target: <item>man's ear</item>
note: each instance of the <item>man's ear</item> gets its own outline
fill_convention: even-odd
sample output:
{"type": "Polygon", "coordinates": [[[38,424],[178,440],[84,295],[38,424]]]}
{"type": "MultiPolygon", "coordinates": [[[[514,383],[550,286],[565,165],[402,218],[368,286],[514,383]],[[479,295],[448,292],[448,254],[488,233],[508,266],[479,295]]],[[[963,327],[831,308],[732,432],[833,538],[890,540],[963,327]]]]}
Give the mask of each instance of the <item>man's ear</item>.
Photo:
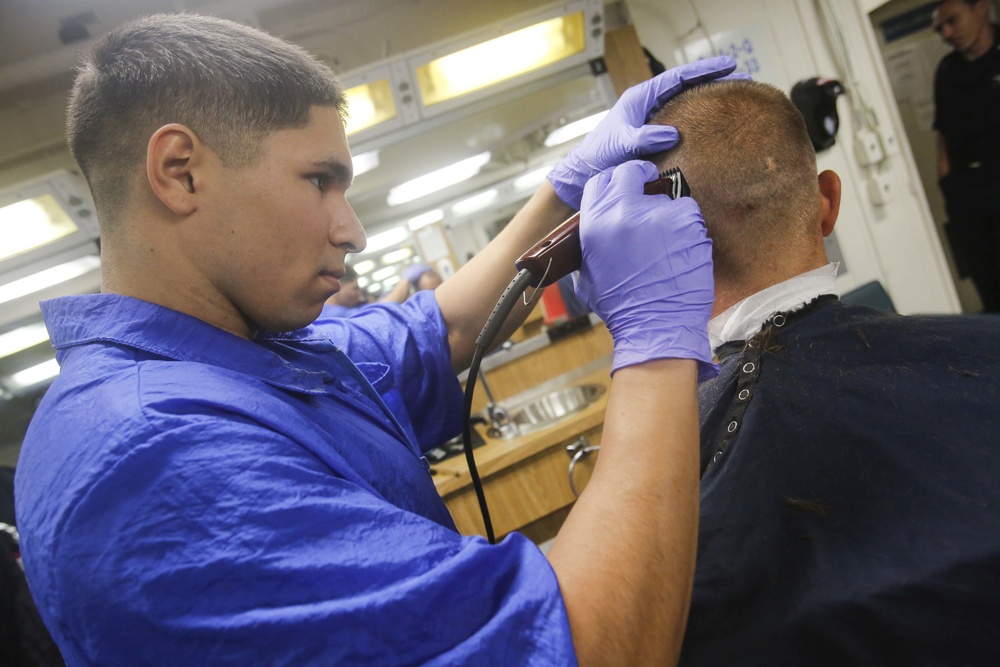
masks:
{"type": "Polygon", "coordinates": [[[820,224],[823,237],[829,236],[832,232],[838,217],[841,199],[841,182],[839,176],[831,170],[826,170],[818,175],[821,205],[820,210],[820,224]]]}
{"type": "Polygon", "coordinates": [[[148,143],[146,157],[146,173],[151,188],[156,197],[169,209],[177,215],[188,215],[197,209],[196,194],[197,181],[196,174],[201,165],[202,152],[206,149],[192,130],[184,125],[174,123],[163,126],[154,132],[148,143]]]}

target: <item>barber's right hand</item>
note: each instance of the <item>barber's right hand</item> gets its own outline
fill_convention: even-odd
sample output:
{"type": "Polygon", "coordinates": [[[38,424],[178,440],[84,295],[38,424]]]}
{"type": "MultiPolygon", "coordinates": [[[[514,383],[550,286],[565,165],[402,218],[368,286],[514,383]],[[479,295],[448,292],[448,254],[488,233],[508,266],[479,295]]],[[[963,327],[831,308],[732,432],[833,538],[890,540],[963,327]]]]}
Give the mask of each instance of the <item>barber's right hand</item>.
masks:
{"type": "Polygon", "coordinates": [[[576,289],[579,296],[604,320],[614,338],[613,372],[623,367],[663,358],[687,358],[699,361],[699,380],[709,379],[719,372],[713,361],[707,330],[714,299],[712,248],[698,204],[690,196],[672,200],[666,195],[643,195],[644,184],[659,178],[658,170],[651,162],[631,161],[596,175],[586,184],[582,199],[580,229],[583,263],[576,289]]]}

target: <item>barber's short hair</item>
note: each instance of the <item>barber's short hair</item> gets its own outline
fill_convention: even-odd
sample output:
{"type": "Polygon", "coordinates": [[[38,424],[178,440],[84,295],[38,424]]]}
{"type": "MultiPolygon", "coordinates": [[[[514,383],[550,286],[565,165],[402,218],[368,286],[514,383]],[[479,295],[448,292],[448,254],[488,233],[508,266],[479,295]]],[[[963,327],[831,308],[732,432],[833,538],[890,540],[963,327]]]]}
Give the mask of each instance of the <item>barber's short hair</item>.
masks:
{"type": "Polygon", "coordinates": [[[79,68],[67,111],[67,138],[71,151],[89,181],[100,217],[118,218],[127,203],[135,170],[144,160],[149,139],[157,129],[172,122],[188,126],[228,166],[247,166],[259,156],[262,141],[271,131],[307,126],[313,105],[337,107],[343,117],[347,107],[343,91],[330,69],[300,48],[254,28],[217,18],[186,13],[154,15],[128,23],[103,37],[79,68]]]}
{"type": "Polygon", "coordinates": [[[753,283],[756,276],[781,263],[781,253],[808,246],[819,204],[816,157],[801,113],[781,90],[768,84],[748,81],[725,81],[699,85],[671,99],[654,116],[651,122],[676,126],[681,138],[678,146],[654,159],[661,168],[680,167],[704,215],[713,250],[716,278],[742,283],[753,283]]]}

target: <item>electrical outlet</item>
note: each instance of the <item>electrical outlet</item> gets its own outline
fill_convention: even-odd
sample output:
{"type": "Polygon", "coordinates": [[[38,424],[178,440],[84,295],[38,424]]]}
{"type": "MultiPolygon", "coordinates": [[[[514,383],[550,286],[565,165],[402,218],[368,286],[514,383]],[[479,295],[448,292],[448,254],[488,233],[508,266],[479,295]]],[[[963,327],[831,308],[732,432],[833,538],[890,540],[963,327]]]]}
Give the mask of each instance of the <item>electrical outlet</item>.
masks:
{"type": "Polygon", "coordinates": [[[873,204],[877,206],[885,206],[893,200],[895,194],[893,185],[888,174],[872,174],[868,182],[868,188],[869,196],[873,204]]]}
{"type": "Polygon", "coordinates": [[[877,133],[867,130],[859,130],[855,136],[855,153],[860,165],[864,167],[870,166],[879,163],[884,157],[881,141],[877,133]]]}
{"type": "Polygon", "coordinates": [[[889,134],[882,135],[882,146],[885,156],[890,158],[898,156],[900,152],[899,142],[894,134],[889,133],[889,134]]]}

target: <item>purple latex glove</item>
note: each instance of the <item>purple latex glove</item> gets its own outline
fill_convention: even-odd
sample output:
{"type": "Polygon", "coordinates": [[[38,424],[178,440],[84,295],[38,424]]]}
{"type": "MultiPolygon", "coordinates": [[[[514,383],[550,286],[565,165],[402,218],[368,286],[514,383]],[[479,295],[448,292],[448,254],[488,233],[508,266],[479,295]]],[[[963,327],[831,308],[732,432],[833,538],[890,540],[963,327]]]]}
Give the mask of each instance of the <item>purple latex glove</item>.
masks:
{"type": "Polygon", "coordinates": [[[605,118],[547,175],[560,199],[575,210],[580,208],[583,189],[588,180],[597,173],[633,158],[659,153],[674,147],[679,139],[675,127],[660,125],[645,125],[648,118],[668,100],[686,88],[715,79],[750,79],[742,74],[729,76],[736,68],[736,61],[727,56],[719,56],[676,67],[626,90],[605,118]]]}
{"type": "Polygon", "coordinates": [[[672,200],[666,195],[643,195],[644,184],[658,178],[657,166],[645,161],[632,161],[602,172],[588,182],[583,193],[580,226],[583,263],[575,291],[604,320],[614,338],[613,373],[620,368],[656,359],[687,358],[699,361],[699,380],[708,379],[719,373],[713,361],[707,331],[714,300],[712,248],[698,204],[690,196],[672,200]]]}
{"type": "Polygon", "coordinates": [[[402,273],[402,278],[415,286],[420,277],[426,272],[433,269],[428,265],[420,263],[409,265],[402,273]]]}

